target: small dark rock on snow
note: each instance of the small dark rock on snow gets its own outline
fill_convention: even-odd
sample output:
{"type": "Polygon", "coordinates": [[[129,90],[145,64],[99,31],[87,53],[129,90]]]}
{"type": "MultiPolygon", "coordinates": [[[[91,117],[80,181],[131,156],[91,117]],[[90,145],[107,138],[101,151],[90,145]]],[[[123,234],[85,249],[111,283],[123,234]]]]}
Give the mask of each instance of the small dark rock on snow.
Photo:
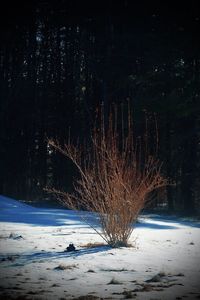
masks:
{"type": "Polygon", "coordinates": [[[69,245],[66,249],[67,252],[71,252],[76,250],[74,245],[72,243],[70,244],[69,245]]]}

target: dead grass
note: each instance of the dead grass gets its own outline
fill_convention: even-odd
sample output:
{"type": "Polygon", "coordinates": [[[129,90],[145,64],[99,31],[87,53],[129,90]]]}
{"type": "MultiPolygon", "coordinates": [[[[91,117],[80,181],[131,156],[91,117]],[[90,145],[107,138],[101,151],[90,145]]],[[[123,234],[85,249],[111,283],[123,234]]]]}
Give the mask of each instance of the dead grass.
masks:
{"type": "Polygon", "coordinates": [[[107,245],[108,244],[102,243],[96,243],[98,242],[93,243],[90,242],[88,243],[80,246],[84,248],[88,248],[103,247],[107,245]]]}
{"type": "Polygon", "coordinates": [[[58,266],[53,269],[56,270],[71,270],[78,267],[76,264],[67,265],[63,264],[59,264],[58,266]]]}
{"type": "Polygon", "coordinates": [[[110,282],[109,281],[108,285],[112,284],[113,285],[118,285],[123,284],[114,278],[112,278],[110,282]]]}
{"type": "Polygon", "coordinates": [[[92,269],[88,269],[88,271],[86,272],[91,273],[97,273],[92,269]]]}
{"type": "Polygon", "coordinates": [[[124,272],[128,271],[128,269],[122,268],[120,269],[101,269],[101,271],[106,272],[124,272]]]}
{"type": "Polygon", "coordinates": [[[74,298],[74,300],[98,300],[96,299],[101,300],[102,299],[103,300],[103,298],[101,298],[91,295],[84,295],[86,296],[81,296],[77,298],[74,298]]]}
{"type": "Polygon", "coordinates": [[[132,299],[136,297],[135,293],[133,296],[132,291],[124,291],[122,294],[124,295],[124,299],[132,299]]]}

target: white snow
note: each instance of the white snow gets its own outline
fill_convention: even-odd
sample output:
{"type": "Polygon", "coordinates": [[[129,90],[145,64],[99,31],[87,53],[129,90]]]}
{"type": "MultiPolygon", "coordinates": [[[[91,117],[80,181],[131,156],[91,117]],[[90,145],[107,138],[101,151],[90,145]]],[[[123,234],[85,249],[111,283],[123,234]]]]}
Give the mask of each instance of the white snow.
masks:
{"type": "MultiPolygon", "coordinates": [[[[174,217],[162,217],[158,215],[142,216],[133,232],[130,241],[135,247],[113,249],[105,245],[93,247],[84,247],[89,243],[100,243],[104,242],[98,234],[86,224],[82,220],[76,212],[63,209],[48,209],[32,207],[12,199],[0,196],[0,299],[10,299],[25,296],[29,299],[75,299],[81,296],[91,295],[87,299],[124,299],[128,298],[139,299],[180,299],[184,297],[188,299],[195,299],[200,298],[200,289],[199,285],[200,269],[200,222],[184,221],[174,217]],[[64,251],[69,243],[73,243],[78,251],[68,252],[64,251]]],[[[96,215],[88,214],[94,225],[98,227],[96,215]]]]}

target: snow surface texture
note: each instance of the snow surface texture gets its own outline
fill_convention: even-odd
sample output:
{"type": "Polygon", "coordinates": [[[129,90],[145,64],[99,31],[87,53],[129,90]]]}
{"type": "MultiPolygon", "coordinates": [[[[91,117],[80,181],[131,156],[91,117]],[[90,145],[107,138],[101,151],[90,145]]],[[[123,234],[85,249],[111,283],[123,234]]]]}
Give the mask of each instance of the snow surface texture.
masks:
{"type": "MultiPolygon", "coordinates": [[[[20,296],[26,297],[21,299],[127,299],[196,299],[200,298],[200,224],[196,222],[188,222],[174,218],[163,218],[157,215],[142,216],[133,233],[130,241],[135,247],[114,249],[105,245],[92,247],[93,243],[103,243],[102,239],[95,231],[85,224],[76,212],[62,209],[44,209],[32,207],[15,200],[0,196],[0,299],[14,299],[20,296]],[[77,251],[73,252],[65,252],[66,247],[71,243],[75,244],[77,251]]],[[[99,226],[97,216],[90,213],[89,217],[95,226],[99,226]]]]}

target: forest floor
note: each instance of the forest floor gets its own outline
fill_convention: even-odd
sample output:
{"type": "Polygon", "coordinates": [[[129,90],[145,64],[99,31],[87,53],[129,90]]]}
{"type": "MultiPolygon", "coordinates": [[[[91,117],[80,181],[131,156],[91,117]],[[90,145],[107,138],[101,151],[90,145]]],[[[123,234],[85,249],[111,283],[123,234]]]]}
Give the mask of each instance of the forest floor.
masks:
{"type": "MultiPolygon", "coordinates": [[[[80,215],[73,211],[62,209],[49,209],[32,207],[15,200],[0,196],[0,299],[86,299],[161,299],[200,299],[200,222],[194,222],[171,217],[164,217],[156,214],[142,215],[133,232],[130,241],[133,246],[129,248],[111,248],[103,243],[102,239],[96,232],[83,222],[80,215]],[[66,248],[72,242],[77,251],[67,252],[66,248]]],[[[98,221],[95,214],[87,213],[91,221],[98,229],[98,221]]]]}

